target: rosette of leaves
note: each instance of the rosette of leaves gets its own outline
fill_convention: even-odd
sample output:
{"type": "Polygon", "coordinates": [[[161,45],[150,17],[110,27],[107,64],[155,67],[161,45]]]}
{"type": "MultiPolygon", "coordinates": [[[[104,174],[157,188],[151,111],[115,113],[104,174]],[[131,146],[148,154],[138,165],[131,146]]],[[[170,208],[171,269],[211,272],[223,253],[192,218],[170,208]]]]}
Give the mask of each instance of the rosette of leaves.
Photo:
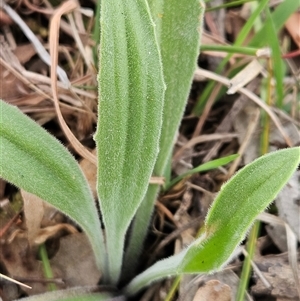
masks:
{"type": "MultiPolygon", "coordinates": [[[[202,23],[203,9],[202,1],[192,0],[187,3],[178,0],[170,1],[102,0],[100,18],[99,89],[98,122],[95,138],[97,148],[98,170],[98,199],[101,212],[101,221],[87,181],[74,158],[58,141],[17,109],[1,100],[0,105],[0,176],[15,185],[44,199],[74,220],[86,233],[94,251],[98,266],[103,274],[103,284],[116,287],[120,293],[117,297],[110,292],[98,293],[85,288],[54,292],[28,298],[26,300],[107,300],[115,298],[122,300],[133,295],[154,281],[179,274],[192,273],[209,273],[221,269],[231,258],[236,248],[243,239],[257,215],[269,205],[297,167],[300,160],[300,148],[285,149],[261,157],[241,170],[222,187],[208,214],[200,236],[186,249],[177,255],[158,262],[139,275],[134,276],[125,287],[120,287],[120,277],[135,272],[131,267],[142,246],[159,186],[149,184],[150,177],[164,175],[184,109],[197,61],[202,23]],[[125,237],[130,237],[125,251],[125,237]]],[[[228,163],[233,158],[221,159],[216,166],[228,163]]],[[[198,170],[210,169],[211,165],[198,170]]]]}

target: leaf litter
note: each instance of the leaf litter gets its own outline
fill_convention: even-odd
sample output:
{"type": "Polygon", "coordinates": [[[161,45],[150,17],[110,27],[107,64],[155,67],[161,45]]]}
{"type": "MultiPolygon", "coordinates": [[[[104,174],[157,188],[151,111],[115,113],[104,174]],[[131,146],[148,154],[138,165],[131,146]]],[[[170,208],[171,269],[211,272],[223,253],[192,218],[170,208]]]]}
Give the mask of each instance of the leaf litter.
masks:
{"type": "MultiPolygon", "coordinates": [[[[211,159],[236,153],[240,154],[240,160],[227,167],[192,176],[158,198],[156,209],[139,268],[142,269],[157,259],[169,256],[179,251],[193,240],[203,222],[208,208],[223,182],[239,168],[257,157],[259,153],[259,139],[262,129],[258,121],[260,114],[258,105],[266,110],[274,122],[271,127],[269,143],[272,149],[299,144],[299,85],[296,80],[299,73],[299,57],[286,58],[289,71],[284,78],[286,90],[285,106],[291,108],[290,114],[265,106],[260,89],[268,71],[264,60],[234,55],[229,61],[228,70],[222,77],[213,73],[224,54],[220,52],[203,52],[199,58],[199,67],[212,71],[197,70],[180,131],[177,148],[173,158],[173,175],[177,175],[211,159]],[[202,115],[198,117],[193,114],[193,108],[208,78],[220,83],[207,102],[202,115]],[[230,68],[242,60],[251,65],[256,64],[256,73],[247,80],[248,74],[233,78],[228,77],[230,68]],[[224,95],[217,103],[216,98],[223,85],[229,86],[234,95],[224,95]]],[[[18,5],[1,0],[0,21],[1,30],[0,37],[0,97],[17,106],[62,141],[77,158],[84,157],[81,166],[89,180],[91,187],[95,187],[95,158],[92,153],[94,143],[92,138],[96,124],[96,102],[97,98],[96,73],[92,55],[95,44],[90,37],[93,20],[93,1],[80,2],[73,17],[66,19],[55,18],[51,32],[49,18],[55,11],[49,2],[45,5],[23,1],[18,5]],[[40,53],[49,53],[48,35],[51,43],[58,41],[58,29],[60,33],[59,42],[52,44],[52,62],[40,53]],[[57,83],[53,66],[65,66],[59,75],[61,82],[57,83]],[[27,25],[19,28],[16,21],[16,15],[27,25]],[[52,79],[44,61],[52,66],[52,79]],[[28,41],[25,37],[30,32],[34,35],[28,41]]],[[[96,285],[101,277],[95,266],[93,255],[85,236],[74,224],[51,208],[46,208],[41,200],[34,200],[22,191],[23,201],[15,197],[15,190],[1,180],[0,191],[0,249],[0,272],[32,286],[31,290],[0,280],[0,299],[9,300],[48,291],[49,282],[55,283],[57,287],[64,288],[80,285],[96,285]],[[38,243],[46,243],[54,278],[49,280],[45,278],[38,252],[38,243]]],[[[296,175],[276,199],[276,213],[282,220],[281,229],[288,226],[294,234],[290,239],[286,230],[271,230],[267,227],[278,227],[278,222],[270,221],[262,231],[259,241],[268,241],[268,248],[259,243],[253,263],[254,270],[246,300],[299,300],[295,270],[299,269],[299,257],[297,245],[288,242],[297,237],[299,244],[299,182],[296,175]],[[277,240],[278,233],[282,233],[281,242],[277,240]]],[[[235,300],[243,258],[240,254],[223,272],[201,278],[187,276],[183,277],[173,300],[235,300]]],[[[207,13],[205,19],[208,26],[203,38],[205,44],[230,45],[236,38],[250,14],[249,3],[234,9],[220,9],[215,13],[207,13]]],[[[296,11],[286,23],[286,31],[281,33],[280,40],[289,42],[290,47],[283,44],[283,52],[299,51],[299,30],[294,25],[300,13],[296,11]]],[[[165,300],[173,283],[171,279],[152,285],[139,300],[165,300]]],[[[248,36],[249,41],[254,34],[253,29],[248,36]]],[[[71,2],[67,1],[64,6],[67,10],[71,2]]]]}

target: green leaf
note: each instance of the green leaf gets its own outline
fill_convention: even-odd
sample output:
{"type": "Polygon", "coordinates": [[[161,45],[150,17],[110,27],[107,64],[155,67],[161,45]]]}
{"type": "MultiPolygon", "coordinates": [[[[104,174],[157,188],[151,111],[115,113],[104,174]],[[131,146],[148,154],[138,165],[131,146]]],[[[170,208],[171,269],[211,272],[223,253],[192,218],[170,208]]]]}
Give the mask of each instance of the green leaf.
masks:
{"type": "Polygon", "coordinates": [[[182,271],[186,273],[193,273],[198,271],[207,272],[221,268],[230,258],[235,249],[244,238],[249,228],[255,220],[256,216],[269,206],[292,175],[300,162],[300,147],[281,150],[266,155],[259,158],[242,169],[222,187],[220,192],[214,201],[206,218],[203,243],[198,244],[196,243],[194,247],[189,249],[182,266],[182,271]],[[203,249],[199,246],[203,244],[203,249]]]}
{"type": "Polygon", "coordinates": [[[255,220],[256,216],[266,208],[273,200],[286,183],[296,169],[300,161],[300,147],[286,149],[271,153],[259,158],[242,169],[225,184],[222,187],[220,192],[214,202],[208,213],[202,233],[199,238],[186,249],[177,255],[158,262],[132,280],[125,289],[126,294],[133,295],[145,286],[151,283],[152,281],[179,274],[190,273],[210,273],[220,269],[229,261],[236,248],[244,238],[249,228],[255,220]]]}
{"type": "Polygon", "coordinates": [[[42,128],[16,108],[0,100],[0,177],[29,192],[38,196],[60,210],[71,218],[82,227],[88,236],[94,250],[99,267],[104,268],[105,260],[105,251],[99,218],[93,198],[87,182],[76,161],[61,143],[59,142],[42,128]]]}
{"type": "Polygon", "coordinates": [[[199,172],[202,172],[217,168],[221,166],[225,165],[231,162],[236,159],[239,155],[235,154],[229,156],[213,160],[200,165],[177,177],[170,182],[165,188],[165,190],[168,190],[169,189],[184,178],[192,175],[199,172]]]}
{"type": "Polygon", "coordinates": [[[200,49],[200,39],[202,31],[202,25],[204,10],[204,5],[202,1],[198,0],[185,1],[175,0],[173,1],[149,0],[150,5],[152,5],[152,14],[157,26],[157,32],[162,58],[164,79],[166,84],[166,89],[164,106],[163,111],[163,122],[160,143],[160,150],[154,170],[155,175],[159,176],[163,175],[168,159],[173,149],[179,126],[180,125],[192,83],[194,72],[197,66],[197,60],[200,49]]]}
{"type": "Polygon", "coordinates": [[[101,0],[101,21],[99,88],[99,115],[97,131],[95,137],[97,148],[99,164],[98,169],[98,191],[102,216],[105,225],[107,248],[109,256],[109,283],[117,283],[120,275],[121,270],[125,235],[131,221],[146,192],[158,152],[158,146],[162,121],[163,102],[165,86],[163,80],[161,60],[155,35],[154,25],[152,21],[147,2],[143,0],[139,1],[131,0],[101,0]]]}
{"type": "MultiPolygon", "coordinates": [[[[152,15],[156,25],[156,31],[162,58],[164,78],[167,87],[165,95],[165,100],[163,110],[163,120],[162,129],[159,147],[160,151],[155,165],[154,176],[163,176],[165,169],[173,148],[176,136],[186,104],[191,85],[194,72],[196,68],[200,45],[200,40],[204,10],[203,2],[199,0],[191,0],[187,1],[177,0],[172,1],[166,0],[148,0],[152,15]]],[[[147,231],[154,204],[159,188],[158,186],[150,185],[146,196],[137,213],[133,226],[129,240],[128,250],[126,254],[125,267],[125,273],[128,274],[128,270],[134,269],[147,231]]]]}

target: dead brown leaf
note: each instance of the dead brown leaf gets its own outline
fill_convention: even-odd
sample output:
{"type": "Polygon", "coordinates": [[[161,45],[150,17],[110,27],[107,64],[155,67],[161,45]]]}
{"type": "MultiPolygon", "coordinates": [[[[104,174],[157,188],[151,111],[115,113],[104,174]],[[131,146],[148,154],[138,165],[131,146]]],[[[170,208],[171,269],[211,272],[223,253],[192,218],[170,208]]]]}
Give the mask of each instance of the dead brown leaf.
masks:
{"type": "MultiPolygon", "coordinates": [[[[50,261],[50,265],[53,273],[54,280],[58,288],[62,288],[78,286],[88,286],[97,284],[101,275],[97,268],[93,252],[86,236],[82,233],[79,233],[66,236],[60,239],[59,249],[55,255],[50,261]]],[[[4,266],[9,276],[26,284],[30,284],[31,290],[24,288],[27,294],[32,295],[46,292],[48,288],[49,279],[45,279],[41,261],[37,259],[37,253],[33,249],[29,248],[27,238],[17,237],[10,243],[1,244],[0,261],[4,266]]]]}
{"type": "Polygon", "coordinates": [[[285,26],[287,30],[290,34],[294,41],[297,45],[300,50],[300,11],[293,13],[287,21],[286,20],[285,26]]]}
{"type": "Polygon", "coordinates": [[[278,214],[291,228],[300,242],[300,172],[296,171],[291,178],[288,183],[280,192],[277,197],[275,201],[278,209],[278,214]]]}
{"type": "MultiPolygon", "coordinates": [[[[271,285],[271,288],[266,288],[260,278],[258,278],[256,283],[251,289],[252,294],[257,296],[262,295],[272,296],[274,298],[284,298],[295,301],[299,299],[297,288],[300,284],[300,282],[296,284],[293,278],[293,274],[290,266],[288,262],[287,254],[285,252],[284,254],[276,255],[260,256],[255,258],[255,262],[258,267],[263,275],[271,285]]],[[[298,269],[300,269],[300,265],[298,262],[298,269]]]]}
{"type": "Polygon", "coordinates": [[[51,226],[44,228],[40,229],[40,230],[35,238],[34,243],[38,245],[39,245],[47,241],[48,239],[60,236],[63,234],[61,233],[68,233],[73,234],[78,232],[76,228],[73,226],[69,224],[56,224],[58,225],[51,226]]]}
{"type": "Polygon", "coordinates": [[[44,214],[43,200],[38,197],[35,195],[27,192],[21,189],[21,193],[23,198],[24,209],[25,221],[27,229],[27,235],[30,247],[31,246],[33,246],[35,240],[40,230],[41,224],[44,214]]]}
{"type": "Polygon", "coordinates": [[[231,288],[227,285],[217,280],[209,280],[205,285],[200,287],[196,293],[195,297],[194,297],[193,301],[212,301],[210,300],[219,301],[231,301],[231,288]]]}
{"type": "Polygon", "coordinates": [[[29,294],[36,294],[45,292],[47,289],[47,284],[42,281],[44,279],[43,274],[41,262],[36,259],[36,255],[28,248],[28,241],[26,238],[22,238],[18,237],[10,243],[1,244],[0,261],[5,268],[7,272],[7,276],[11,277],[17,280],[20,280],[26,284],[30,284],[32,288],[31,290],[24,288],[24,290],[29,294]]]}
{"type": "Polygon", "coordinates": [[[14,51],[15,56],[18,58],[19,62],[23,64],[29,61],[36,53],[36,51],[32,44],[26,44],[22,45],[18,45],[16,49],[14,51]]]}
{"type": "MultiPolygon", "coordinates": [[[[23,95],[20,90],[21,89],[18,88],[22,86],[22,82],[18,79],[4,67],[0,64],[0,83],[1,81],[0,88],[0,98],[3,99],[8,100],[13,99],[19,97],[23,95]]],[[[2,52],[2,47],[0,44],[1,50],[2,52]]]]}
{"type": "Polygon", "coordinates": [[[58,251],[53,259],[51,259],[51,265],[57,272],[58,277],[63,279],[65,283],[66,287],[83,286],[92,286],[97,284],[100,279],[101,275],[97,267],[95,260],[94,254],[92,250],[89,242],[85,234],[81,233],[71,234],[60,239],[60,247],[58,251]]]}

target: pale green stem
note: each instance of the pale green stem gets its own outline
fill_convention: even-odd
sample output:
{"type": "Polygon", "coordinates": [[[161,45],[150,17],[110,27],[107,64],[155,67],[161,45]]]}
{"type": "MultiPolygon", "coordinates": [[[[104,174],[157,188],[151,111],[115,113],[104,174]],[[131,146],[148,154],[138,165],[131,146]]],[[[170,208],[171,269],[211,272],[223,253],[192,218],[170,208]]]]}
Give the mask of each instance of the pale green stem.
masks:
{"type": "Polygon", "coordinates": [[[181,276],[177,276],[173,282],[171,287],[164,301],[170,301],[175,300],[174,296],[177,290],[180,283],[182,277],[181,276]]]}
{"type": "Polygon", "coordinates": [[[258,221],[257,220],[251,230],[247,245],[247,255],[245,258],[243,266],[242,273],[240,277],[240,282],[238,288],[236,299],[236,301],[244,301],[251,274],[251,261],[254,255],[255,250],[256,246],[257,237],[259,232],[260,226],[260,222],[258,221]]]}
{"type": "Polygon", "coordinates": [[[243,47],[227,45],[202,45],[200,48],[201,52],[204,51],[209,51],[224,52],[236,54],[242,54],[252,56],[257,56],[257,51],[259,50],[258,48],[248,47],[243,47]]]}
{"type": "MultiPolygon", "coordinates": [[[[46,249],[45,244],[41,244],[39,248],[39,255],[40,255],[43,267],[43,271],[46,279],[53,279],[53,274],[46,249]]],[[[57,288],[55,284],[50,282],[48,286],[50,291],[54,291],[58,289],[57,288]]]]}

